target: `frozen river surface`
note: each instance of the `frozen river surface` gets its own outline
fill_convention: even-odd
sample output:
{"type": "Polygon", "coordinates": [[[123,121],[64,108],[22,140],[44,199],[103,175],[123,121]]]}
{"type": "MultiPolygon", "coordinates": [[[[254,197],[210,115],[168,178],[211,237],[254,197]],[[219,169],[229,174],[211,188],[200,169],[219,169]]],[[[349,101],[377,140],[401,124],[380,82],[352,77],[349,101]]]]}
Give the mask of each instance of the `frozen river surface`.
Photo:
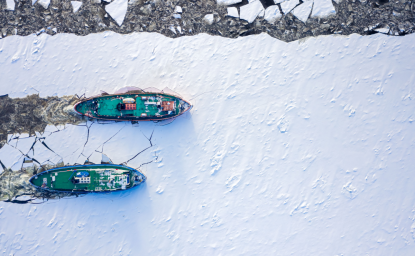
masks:
{"type": "MultiPolygon", "coordinates": [[[[415,57],[414,34],[403,37],[388,37],[381,35],[340,37],[334,36],[320,37],[287,44],[264,35],[227,39],[205,35],[169,39],[157,34],[144,33],[125,35],[103,33],[80,37],[64,34],[51,37],[46,35],[22,37],[14,36],[0,40],[0,66],[1,74],[0,95],[8,93],[12,97],[20,97],[40,91],[40,96],[83,94],[90,96],[103,91],[112,92],[124,86],[171,88],[193,104],[193,110],[169,124],[141,123],[137,126],[129,123],[91,124],[87,143],[87,127],[69,125],[54,133],[56,127],[48,127],[43,141],[68,163],[83,162],[89,155],[91,161],[98,161],[100,145],[116,134],[105,146],[104,151],[116,164],[126,161],[148,146],[151,133],[153,147],[129,163],[132,168],[153,160],[140,168],[149,179],[137,189],[109,194],[91,194],[83,197],[48,201],[42,204],[28,204],[22,205],[0,202],[0,249],[3,254],[28,255],[415,255],[415,95],[415,57]]],[[[16,168],[20,154],[4,146],[0,151],[0,160],[16,168]]],[[[33,155],[42,162],[57,157],[45,148],[38,148],[33,155]]]]}

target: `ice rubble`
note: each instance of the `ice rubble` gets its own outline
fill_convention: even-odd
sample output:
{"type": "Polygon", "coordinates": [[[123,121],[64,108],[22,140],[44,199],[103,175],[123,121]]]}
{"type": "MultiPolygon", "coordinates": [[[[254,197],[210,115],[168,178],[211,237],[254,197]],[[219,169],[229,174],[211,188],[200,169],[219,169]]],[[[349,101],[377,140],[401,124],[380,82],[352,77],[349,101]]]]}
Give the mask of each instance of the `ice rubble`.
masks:
{"type": "MultiPolygon", "coordinates": [[[[125,85],[162,88],[168,85],[195,104],[192,112],[164,126],[152,123],[140,123],[137,127],[122,123],[70,127],[46,137],[44,142],[68,162],[82,161],[102,150],[101,144],[125,126],[103,149],[113,161],[125,161],[147,145],[153,130],[153,146],[147,154],[128,162],[133,168],[156,156],[156,162],[141,167],[148,177],[145,186],[121,193],[90,195],[77,199],[54,201],[39,205],[21,205],[0,203],[1,238],[0,247],[5,254],[47,254],[57,251],[67,254],[142,254],[265,255],[276,252],[282,255],[307,255],[322,252],[349,255],[379,254],[394,255],[411,255],[415,248],[413,236],[415,215],[413,207],[415,200],[413,171],[415,143],[414,127],[413,73],[410,67],[415,64],[413,43],[415,36],[389,37],[379,33],[372,36],[327,36],[309,39],[302,42],[284,43],[264,34],[234,40],[202,34],[196,36],[171,39],[155,33],[137,33],[125,35],[107,32],[83,37],[67,34],[19,37],[13,36],[0,40],[0,68],[3,72],[0,95],[8,93],[13,97],[33,85],[43,95],[85,93],[92,96],[102,90],[110,92],[125,85]],[[27,69],[25,61],[10,63],[17,47],[30,50],[35,40],[42,42],[42,57],[27,69]],[[92,136],[82,153],[88,128],[92,136]]],[[[46,159],[55,155],[40,143],[35,152],[46,159]]]]}

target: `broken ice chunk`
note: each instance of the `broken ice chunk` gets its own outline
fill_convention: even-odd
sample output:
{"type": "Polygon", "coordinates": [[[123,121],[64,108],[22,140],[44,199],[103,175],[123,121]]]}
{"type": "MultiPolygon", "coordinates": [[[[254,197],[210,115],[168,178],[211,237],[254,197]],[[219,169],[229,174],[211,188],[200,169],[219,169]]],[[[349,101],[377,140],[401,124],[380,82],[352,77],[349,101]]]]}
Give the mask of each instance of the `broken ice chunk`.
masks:
{"type": "Polygon", "coordinates": [[[6,168],[10,168],[13,170],[19,170],[23,161],[24,158],[21,152],[13,147],[7,144],[5,144],[0,150],[0,161],[4,164],[6,168]]]}
{"type": "Polygon", "coordinates": [[[203,20],[210,25],[213,24],[214,19],[214,15],[212,14],[208,14],[204,16],[203,20]]]}
{"type": "Polygon", "coordinates": [[[125,17],[127,11],[128,5],[128,0],[114,0],[114,1],[107,5],[105,7],[106,12],[116,21],[119,26],[121,26],[125,17]]]}
{"type": "Polygon", "coordinates": [[[48,8],[50,4],[50,0],[39,0],[38,2],[44,9],[48,9],[48,8]]]}
{"type": "Polygon", "coordinates": [[[78,1],[71,1],[72,6],[73,8],[73,12],[76,13],[78,11],[82,4],[82,2],[78,1]]]}
{"type": "Polygon", "coordinates": [[[390,30],[389,26],[387,26],[383,28],[376,28],[375,31],[382,33],[383,33],[387,34],[390,30]]]}
{"type": "Polygon", "coordinates": [[[217,4],[220,5],[230,5],[240,3],[243,1],[241,0],[217,0],[217,4]]]}
{"type": "Polygon", "coordinates": [[[227,9],[227,14],[228,12],[227,16],[239,18],[239,14],[237,8],[235,7],[230,7],[228,8],[227,9]]]}
{"type": "Polygon", "coordinates": [[[289,0],[291,1],[287,1],[280,4],[282,11],[284,14],[288,14],[298,3],[299,5],[299,1],[297,0],[289,0]]]}
{"type": "Polygon", "coordinates": [[[174,12],[177,13],[182,13],[182,8],[180,6],[176,6],[174,12]]]}
{"type": "Polygon", "coordinates": [[[277,5],[275,5],[268,7],[265,11],[265,15],[264,19],[268,21],[269,23],[273,24],[277,19],[281,18],[282,15],[277,5]]]}
{"type": "Polygon", "coordinates": [[[176,28],[178,32],[179,30],[180,35],[182,32],[181,28],[182,27],[178,26],[176,28]]]}
{"type": "Polygon", "coordinates": [[[314,4],[312,14],[311,16],[314,17],[326,17],[332,14],[335,14],[335,10],[331,0],[314,0],[314,4]]]}
{"type": "Polygon", "coordinates": [[[251,23],[255,20],[258,15],[264,11],[264,9],[262,3],[258,0],[252,0],[254,1],[250,1],[248,5],[243,5],[245,6],[240,7],[240,18],[245,20],[251,23]]]}
{"type": "Polygon", "coordinates": [[[181,15],[176,13],[172,15],[174,16],[173,17],[177,19],[181,19],[181,15]]]}
{"type": "Polygon", "coordinates": [[[311,0],[307,1],[305,1],[300,5],[295,8],[294,9],[292,12],[298,19],[305,23],[310,15],[313,5],[313,1],[311,0]]]}
{"type": "Polygon", "coordinates": [[[15,8],[15,4],[14,0],[6,0],[7,7],[6,10],[13,10],[14,12],[15,8]]]}

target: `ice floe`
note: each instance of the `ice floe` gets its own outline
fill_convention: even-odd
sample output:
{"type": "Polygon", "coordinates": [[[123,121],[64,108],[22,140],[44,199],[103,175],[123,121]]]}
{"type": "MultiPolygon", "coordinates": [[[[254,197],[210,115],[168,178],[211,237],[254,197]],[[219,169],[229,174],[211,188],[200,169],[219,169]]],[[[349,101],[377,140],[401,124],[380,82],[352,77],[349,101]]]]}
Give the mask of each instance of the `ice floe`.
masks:
{"type": "Polygon", "coordinates": [[[231,17],[239,18],[239,14],[237,8],[235,7],[228,7],[227,10],[227,15],[231,17]]]}
{"type": "Polygon", "coordinates": [[[327,16],[335,14],[335,9],[333,5],[331,0],[314,0],[314,4],[311,16],[314,17],[327,17],[327,16]]]}
{"type": "Polygon", "coordinates": [[[50,0],[40,0],[36,1],[45,9],[49,9],[48,8],[50,4],[50,0]]]}
{"type": "Polygon", "coordinates": [[[177,13],[182,13],[182,9],[181,6],[176,6],[174,12],[177,13]]]}
{"type": "Polygon", "coordinates": [[[241,7],[240,8],[240,18],[245,20],[251,23],[255,20],[257,16],[264,12],[264,9],[262,3],[258,0],[251,0],[248,4],[241,7]]]}
{"type": "Polygon", "coordinates": [[[268,21],[269,23],[273,23],[278,19],[282,17],[282,15],[280,11],[278,6],[276,5],[272,5],[265,10],[265,14],[264,19],[268,21]]]}
{"type": "Polygon", "coordinates": [[[105,7],[106,12],[116,21],[119,26],[121,26],[125,17],[127,11],[128,5],[128,0],[114,0],[114,1],[107,5],[105,7]]]}
{"type": "Polygon", "coordinates": [[[285,14],[287,14],[292,11],[293,8],[299,4],[299,0],[289,0],[291,1],[287,1],[283,2],[280,4],[282,12],[285,14]]]}
{"type": "Polygon", "coordinates": [[[15,10],[15,4],[14,0],[6,0],[7,10],[15,10]]]}
{"type": "Polygon", "coordinates": [[[73,8],[73,12],[76,13],[79,9],[81,7],[82,3],[81,1],[71,1],[72,6],[73,8]]]}
{"type": "Polygon", "coordinates": [[[313,1],[311,0],[306,0],[300,5],[293,9],[292,14],[294,15],[300,20],[305,23],[310,15],[313,5],[313,1]]]}
{"type": "Polygon", "coordinates": [[[241,0],[217,0],[217,4],[222,5],[230,5],[240,3],[243,1],[241,0]]]}
{"type": "Polygon", "coordinates": [[[204,21],[209,24],[211,24],[209,25],[213,24],[214,20],[214,14],[206,14],[204,17],[204,21]]]}

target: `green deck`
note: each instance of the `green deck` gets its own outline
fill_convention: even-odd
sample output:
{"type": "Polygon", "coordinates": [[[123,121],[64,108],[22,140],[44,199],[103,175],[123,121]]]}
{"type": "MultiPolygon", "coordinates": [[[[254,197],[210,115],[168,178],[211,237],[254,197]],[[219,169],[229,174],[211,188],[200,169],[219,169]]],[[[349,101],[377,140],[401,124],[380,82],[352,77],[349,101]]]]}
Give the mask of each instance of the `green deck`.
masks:
{"type": "Polygon", "coordinates": [[[87,101],[82,102],[76,106],[76,110],[80,113],[91,117],[105,119],[128,120],[163,119],[179,115],[184,110],[183,106],[188,103],[176,97],[164,94],[150,94],[131,94],[113,95],[101,96],[86,100],[87,101]],[[117,109],[117,105],[124,102],[121,98],[130,98],[135,100],[134,104],[137,108],[134,110],[121,110],[117,109]],[[168,111],[161,111],[161,108],[157,108],[157,102],[161,103],[163,101],[175,101],[175,109],[169,113],[168,111]],[[142,97],[147,97],[147,100],[142,100],[142,97]],[[147,115],[144,118],[142,115],[143,113],[147,115]]]}
{"type": "Polygon", "coordinates": [[[137,171],[129,169],[128,167],[109,165],[92,165],[90,166],[76,166],[53,169],[46,172],[43,172],[31,178],[31,183],[36,186],[51,190],[62,191],[72,191],[93,192],[121,190],[130,188],[142,182],[146,178],[142,174],[137,171]],[[74,184],[74,180],[78,172],[89,172],[90,183],[80,183],[74,184]],[[139,175],[142,175],[142,179],[139,183],[135,182],[135,177],[139,175]]]}

